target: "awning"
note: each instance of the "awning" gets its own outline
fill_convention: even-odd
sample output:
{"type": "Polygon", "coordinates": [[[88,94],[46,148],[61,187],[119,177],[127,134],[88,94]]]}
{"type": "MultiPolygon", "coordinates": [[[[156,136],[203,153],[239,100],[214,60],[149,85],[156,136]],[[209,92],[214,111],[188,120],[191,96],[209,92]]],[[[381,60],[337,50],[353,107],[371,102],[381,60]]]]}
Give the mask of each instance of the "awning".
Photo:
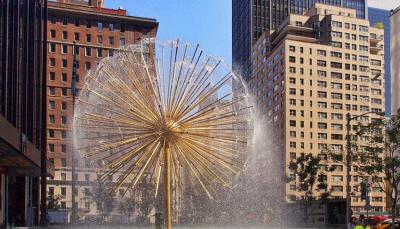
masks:
{"type": "MultiPolygon", "coordinates": [[[[9,171],[13,171],[13,174],[19,175],[23,175],[40,176],[41,160],[41,152],[16,128],[12,125],[2,116],[0,116],[0,173],[6,173],[9,171]]],[[[54,165],[48,161],[46,170],[47,172],[47,176],[54,176],[54,165]]]]}

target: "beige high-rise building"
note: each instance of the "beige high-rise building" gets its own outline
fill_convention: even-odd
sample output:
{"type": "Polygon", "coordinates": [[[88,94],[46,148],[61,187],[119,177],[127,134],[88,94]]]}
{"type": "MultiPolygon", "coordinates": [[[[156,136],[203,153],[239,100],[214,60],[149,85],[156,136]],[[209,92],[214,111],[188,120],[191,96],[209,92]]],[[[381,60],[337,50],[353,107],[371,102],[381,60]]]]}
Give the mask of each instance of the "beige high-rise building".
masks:
{"type": "Polygon", "coordinates": [[[391,48],[390,46],[391,54],[391,61],[390,65],[391,69],[391,83],[392,81],[391,90],[391,106],[392,114],[395,115],[400,108],[400,67],[399,63],[400,53],[400,29],[399,25],[400,21],[400,6],[391,12],[390,25],[391,23],[391,48]]]}
{"type": "MultiPolygon", "coordinates": [[[[326,159],[328,149],[342,153],[345,159],[346,133],[346,114],[349,113],[353,116],[359,115],[372,111],[376,112],[384,111],[384,69],[383,30],[371,27],[368,20],[356,18],[356,11],[352,9],[317,4],[304,15],[291,15],[273,32],[265,32],[252,48],[252,77],[249,83],[249,89],[257,96],[259,110],[265,114],[274,125],[274,136],[282,154],[282,173],[291,176],[288,166],[291,161],[302,154],[312,153],[326,159]]],[[[332,191],[333,198],[345,198],[346,169],[342,163],[338,163],[333,172],[327,172],[328,189],[332,191]]],[[[351,182],[353,196],[352,201],[352,208],[355,213],[364,211],[365,201],[360,199],[360,183],[362,179],[357,174],[357,166],[353,166],[351,173],[352,177],[351,182]]],[[[385,194],[377,188],[371,188],[371,199],[372,211],[385,211],[385,194]]],[[[295,185],[292,183],[285,186],[286,197],[289,202],[300,195],[295,190],[295,185]]],[[[352,125],[356,126],[358,122],[367,123],[377,117],[374,113],[358,120],[352,121],[352,125]]],[[[367,138],[361,137],[358,141],[360,145],[367,143],[367,138]]]]}

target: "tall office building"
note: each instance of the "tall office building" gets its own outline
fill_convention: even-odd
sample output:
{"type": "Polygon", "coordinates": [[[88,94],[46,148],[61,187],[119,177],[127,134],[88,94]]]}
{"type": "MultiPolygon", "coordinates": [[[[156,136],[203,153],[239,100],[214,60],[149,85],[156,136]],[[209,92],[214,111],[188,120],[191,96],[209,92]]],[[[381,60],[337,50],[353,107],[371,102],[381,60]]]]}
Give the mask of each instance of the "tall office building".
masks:
{"type": "Polygon", "coordinates": [[[251,47],[266,30],[274,31],[286,18],[289,14],[302,14],[312,7],[313,7],[315,3],[322,3],[330,5],[339,6],[355,9],[358,18],[366,18],[368,14],[366,0],[232,0],[232,40],[233,62],[233,70],[241,75],[247,80],[251,63],[250,57],[251,47]]]}
{"type": "MultiPolygon", "coordinates": [[[[55,164],[55,178],[48,182],[48,193],[52,196],[61,196],[61,210],[71,212],[72,202],[72,145],[73,99],[71,93],[71,85],[74,53],[77,57],[77,71],[79,78],[77,85],[78,91],[85,81],[84,77],[90,69],[96,69],[98,62],[103,58],[110,56],[121,46],[137,42],[144,37],[155,37],[159,22],[153,19],[128,16],[126,10],[120,9],[115,10],[102,7],[105,1],[99,0],[86,1],[82,0],[60,0],[56,2],[50,1],[48,7],[48,52],[47,99],[48,105],[47,128],[47,152],[49,160],[55,164]],[[73,42],[76,42],[74,51],[73,42]]],[[[79,216],[96,215],[96,206],[86,195],[91,188],[92,181],[96,179],[96,175],[90,170],[83,168],[79,168],[74,179],[76,184],[75,199],[79,216]]]]}
{"type": "Polygon", "coordinates": [[[385,87],[386,95],[386,100],[385,109],[386,115],[391,115],[391,68],[390,61],[391,57],[390,46],[391,39],[390,32],[391,28],[390,27],[390,11],[388,10],[381,9],[370,7],[368,9],[368,18],[370,22],[370,26],[376,27],[380,27],[384,28],[384,40],[385,66],[385,73],[386,89],[385,87]]]}
{"type": "MultiPolygon", "coordinates": [[[[258,97],[258,109],[271,120],[276,144],[281,148],[277,153],[282,154],[282,173],[291,176],[288,165],[293,160],[301,155],[310,153],[321,158],[326,163],[328,149],[340,153],[345,152],[346,140],[346,114],[353,116],[360,115],[370,111],[379,112],[384,110],[385,98],[384,78],[380,74],[384,73],[383,29],[371,27],[368,20],[356,18],[356,10],[320,4],[316,5],[304,15],[291,14],[272,34],[265,32],[254,45],[252,51],[252,58],[254,62],[252,69],[252,76],[249,82],[249,89],[258,97]]],[[[327,182],[334,198],[345,198],[346,169],[342,163],[334,164],[334,172],[327,171],[327,182]]],[[[361,200],[359,187],[362,180],[357,171],[357,166],[353,165],[351,172],[351,188],[355,195],[352,198],[352,208],[355,213],[363,212],[365,201],[361,200]]],[[[371,199],[372,211],[381,212],[385,210],[385,194],[378,188],[372,188],[371,193],[371,199]]],[[[286,184],[286,193],[289,201],[300,197],[294,183],[286,184]]],[[[379,116],[372,114],[356,120],[351,126],[357,126],[359,122],[368,123],[379,116]]],[[[361,145],[366,145],[369,139],[363,136],[355,140],[361,145]]],[[[325,168],[323,163],[320,168],[325,168]]]]}
{"type": "Polygon", "coordinates": [[[399,63],[400,57],[400,26],[399,28],[400,22],[400,6],[391,12],[390,22],[391,32],[391,45],[390,43],[391,60],[390,64],[391,70],[391,110],[392,114],[398,114],[396,113],[400,108],[400,67],[399,63]]]}
{"type": "Polygon", "coordinates": [[[0,0],[0,156],[0,228],[7,228],[11,226],[33,226],[39,224],[40,194],[40,174],[44,176],[42,187],[46,186],[46,173],[52,173],[46,166],[45,147],[46,110],[45,104],[45,67],[44,63],[45,49],[45,34],[46,0],[0,0]]]}

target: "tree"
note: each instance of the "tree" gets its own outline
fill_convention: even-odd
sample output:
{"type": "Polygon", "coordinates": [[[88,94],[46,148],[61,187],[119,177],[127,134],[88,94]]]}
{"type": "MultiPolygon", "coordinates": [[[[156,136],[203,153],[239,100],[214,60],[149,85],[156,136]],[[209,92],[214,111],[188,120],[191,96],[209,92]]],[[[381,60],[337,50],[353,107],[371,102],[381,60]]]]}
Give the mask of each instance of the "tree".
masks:
{"type": "Polygon", "coordinates": [[[390,200],[393,222],[394,223],[396,212],[396,206],[400,199],[399,191],[400,179],[400,109],[398,114],[388,119],[377,119],[367,126],[361,126],[357,134],[359,136],[365,139],[368,138],[367,144],[360,146],[357,152],[357,161],[364,165],[360,167],[360,172],[367,174],[372,178],[373,184],[374,186],[384,192],[390,200]]]}
{"type": "Polygon", "coordinates": [[[149,219],[149,215],[154,206],[155,197],[154,196],[154,185],[149,181],[145,180],[144,179],[139,186],[140,187],[139,192],[139,198],[140,196],[137,206],[138,206],[139,218],[139,223],[148,223],[149,219]]]}
{"type": "Polygon", "coordinates": [[[50,210],[57,210],[61,208],[60,203],[62,197],[60,196],[62,195],[55,195],[55,196],[51,194],[47,197],[47,209],[50,210]]]}
{"type": "Polygon", "coordinates": [[[129,221],[131,214],[135,211],[136,207],[136,202],[134,194],[130,194],[129,196],[125,196],[121,198],[120,199],[118,207],[118,209],[120,212],[122,214],[126,216],[129,224],[129,221]]]}
{"type": "Polygon", "coordinates": [[[107,179],[106,180],[102,180],[100,176],[97,176],[97,178],[94,183],[92,190],[85,194],[92,200],[92,201],[96,203],[96,207],[98,212],[99,212],[102,217],[103,222],[105,221],[107,217],[111,214],[114,208],[115,197],[115,193],[110,191],[111,183],[111,181],[107,179]]]}
{"type": "Polygon", "coordinates": [[[301,156],[292,161],[289,165],[289,169],[293,175],[288,177],[288,183],[296,183],[296,191],[302,194],[301,203],[304,208],[305,216],[304,220],[306,224],[308,220],[308,212],[309,208],[314,200],[320,199],[325,200],[329,195],[327,182],[326,175],[321,168],[321,158],[314,156],[311,154],[301,154],[301,156]]]}

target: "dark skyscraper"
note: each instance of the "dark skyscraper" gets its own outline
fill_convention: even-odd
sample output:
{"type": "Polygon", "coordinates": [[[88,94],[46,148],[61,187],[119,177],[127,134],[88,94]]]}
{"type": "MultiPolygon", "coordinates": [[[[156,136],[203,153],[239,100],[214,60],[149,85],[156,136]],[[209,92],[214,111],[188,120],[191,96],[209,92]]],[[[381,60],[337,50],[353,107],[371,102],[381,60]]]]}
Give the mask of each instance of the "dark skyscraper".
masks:
{"type": "Polygon", "coordinates": [[[43,199],[41,212],[45,213],[46,195],[39,197],[40,189],[46,186],[46,174],[50,165],[46,166],[45,148],[46,132],[46,88],[44,59],[46,54],[45,36],[46,30],[47,0],[0,0],[0,156],[0,228],[7,228],[11,225],[18,226],[31,226],[38,225],[39,217],[39,202],[43,199]],[[42,180],[38,179],[42,174],[42,180]]]}
{"type": "Polygon", "coordinates": [[[253,43],[254,44],[264,31],[269,30],[274,30],[285,20],[289,13],[302,14],[316,3],[322,3],[330,5],[339,6],[356,9],[358,18],[366,18],[368,14],[366,0],[233,0],[232,5],[232,32],[233,36],[232,40],[233,62],[234,71],[247,78],[250,65],[250,51],[253,43]]]}
{"type": "Polygon", "coordinates": [[[382,23],[384,30],[384,48],[385,58],[384,56],[385,64],[385,83],[386,81],[385,88],[386,99],[385,110],[387,115],[391,115],[391,77],[390,58],[391,60],[390,45],[391,40],[390,31],[390,11],[388,10],[381,9],[369,7],[368,10],[368,17],[371,26],[376,26],[374,25],[381,26],[376,23],[382,23]]]}

